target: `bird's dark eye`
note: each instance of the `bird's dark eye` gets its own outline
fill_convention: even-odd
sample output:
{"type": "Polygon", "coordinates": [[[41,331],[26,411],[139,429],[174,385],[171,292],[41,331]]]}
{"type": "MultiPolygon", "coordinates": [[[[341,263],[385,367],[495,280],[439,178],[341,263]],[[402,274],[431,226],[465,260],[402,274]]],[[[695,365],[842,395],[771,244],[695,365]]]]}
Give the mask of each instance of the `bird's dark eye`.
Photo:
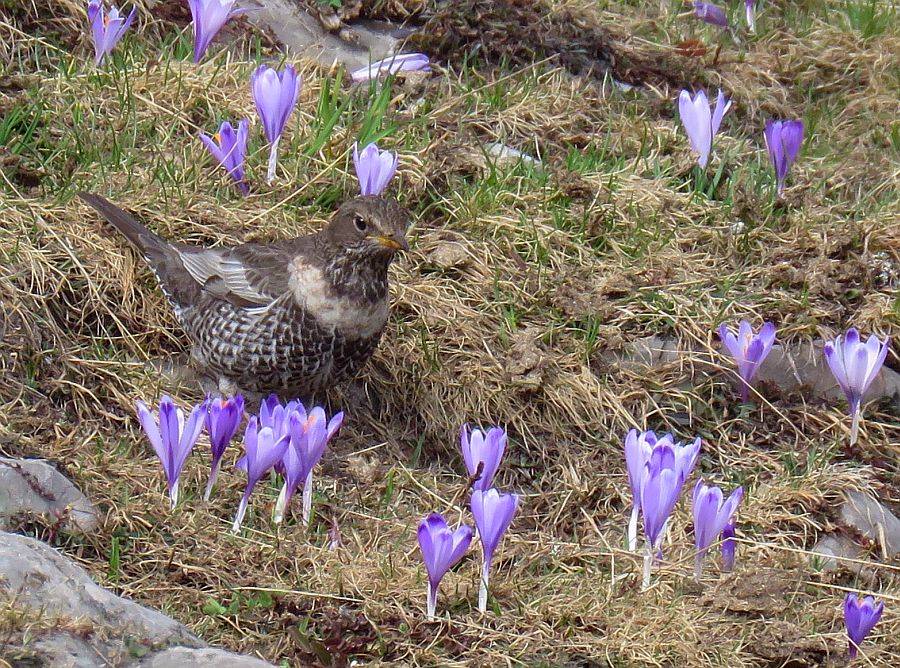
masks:
{"type": "Polygon", "coordinates": [[[354,216],[354,224],[357,230],[361,232],[365,232],[368,227],[366,220],[360,215],[358,214],[354,216]]]}

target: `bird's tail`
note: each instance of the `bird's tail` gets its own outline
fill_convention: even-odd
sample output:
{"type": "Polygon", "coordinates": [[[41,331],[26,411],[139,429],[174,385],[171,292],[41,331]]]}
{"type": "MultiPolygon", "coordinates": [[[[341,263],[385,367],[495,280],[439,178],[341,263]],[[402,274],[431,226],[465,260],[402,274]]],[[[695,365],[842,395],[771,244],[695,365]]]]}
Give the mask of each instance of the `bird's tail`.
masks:
{"type": "Polygon", "coordinates": [[[93,193],[79,192],[78,196],[96,210],[130,242],[151,264],[162,255],[164,255],[169,244],[163,239],[149,230],[132,216],[103,197],[93,193]]]}

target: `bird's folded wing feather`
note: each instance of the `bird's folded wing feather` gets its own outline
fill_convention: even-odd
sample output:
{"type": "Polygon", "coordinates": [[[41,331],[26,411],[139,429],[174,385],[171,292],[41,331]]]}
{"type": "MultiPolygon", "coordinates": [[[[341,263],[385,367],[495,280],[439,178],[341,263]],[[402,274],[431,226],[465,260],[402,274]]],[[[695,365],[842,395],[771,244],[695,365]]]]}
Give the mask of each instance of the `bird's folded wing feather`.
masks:
{"type": "Polygon", "coordinates": [[[189,275],[207,293],[242,308],[256,308],[266,306],[287,293],[287,267],[292,258],[290,254],[283,249],[271,246],[266,247],[254,244],[246,244],[238,247],[203,249],[183,246],[178,249],[181,262],[189,275]]]}

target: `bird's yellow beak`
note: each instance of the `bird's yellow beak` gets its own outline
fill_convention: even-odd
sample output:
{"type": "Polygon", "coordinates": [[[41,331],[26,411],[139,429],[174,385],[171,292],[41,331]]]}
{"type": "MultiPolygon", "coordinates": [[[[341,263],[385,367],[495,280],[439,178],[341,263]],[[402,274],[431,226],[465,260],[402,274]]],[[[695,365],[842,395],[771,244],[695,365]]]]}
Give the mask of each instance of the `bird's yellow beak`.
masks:
{"type": "Polygon", "coordinates": [[[385,247],[395,250],[409,250],[408,244],[405,238],[398,239],[392,236],[384,235],[374,235],[373,238],[380,244],[385,247]]]}

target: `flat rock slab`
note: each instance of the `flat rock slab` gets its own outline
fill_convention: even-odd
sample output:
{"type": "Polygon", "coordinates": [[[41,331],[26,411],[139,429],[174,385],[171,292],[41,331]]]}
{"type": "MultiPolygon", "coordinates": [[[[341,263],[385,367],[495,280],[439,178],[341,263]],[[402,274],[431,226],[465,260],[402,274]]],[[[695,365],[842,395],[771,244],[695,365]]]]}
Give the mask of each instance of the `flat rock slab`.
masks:
{"type": "Polygon", "coordinates": [[[183,625],[161,613],[120,597],[94,583],[85,570],[42,542],[15,534],[0,532],[0,605],[11,606],[27,633],[9,635],[12,642],[3,648],[4,656],[15,657],[25,665],[42,665],[58,667],[89,668],[111,666],[143,666],[188,668],[192,666],[213,666],[258,667],[270,665],[258,660],[203,647],[203,643],[183,625]]]}
{"type": "Polygon", "coordinates": [[[890,559],[900,554],[900,520],[889,510],[882,505],[878,500],[863,492],[854,490],[846,493],[846,502],[841,506],[839,517],[841,523],[858,531],[881,546],[886,557],[890,559]]]}
{"type": "Polygon", "coordinates": [[[48,462],[40,459],[13,459],[0,457],[0,531],[13,528],[15,518],[25,516],[44,516],[52,521],[63,519],[63,529],[70,532],[92,533],[99,527],[99,516],[96,509],[80,490],[48,462]]]}

